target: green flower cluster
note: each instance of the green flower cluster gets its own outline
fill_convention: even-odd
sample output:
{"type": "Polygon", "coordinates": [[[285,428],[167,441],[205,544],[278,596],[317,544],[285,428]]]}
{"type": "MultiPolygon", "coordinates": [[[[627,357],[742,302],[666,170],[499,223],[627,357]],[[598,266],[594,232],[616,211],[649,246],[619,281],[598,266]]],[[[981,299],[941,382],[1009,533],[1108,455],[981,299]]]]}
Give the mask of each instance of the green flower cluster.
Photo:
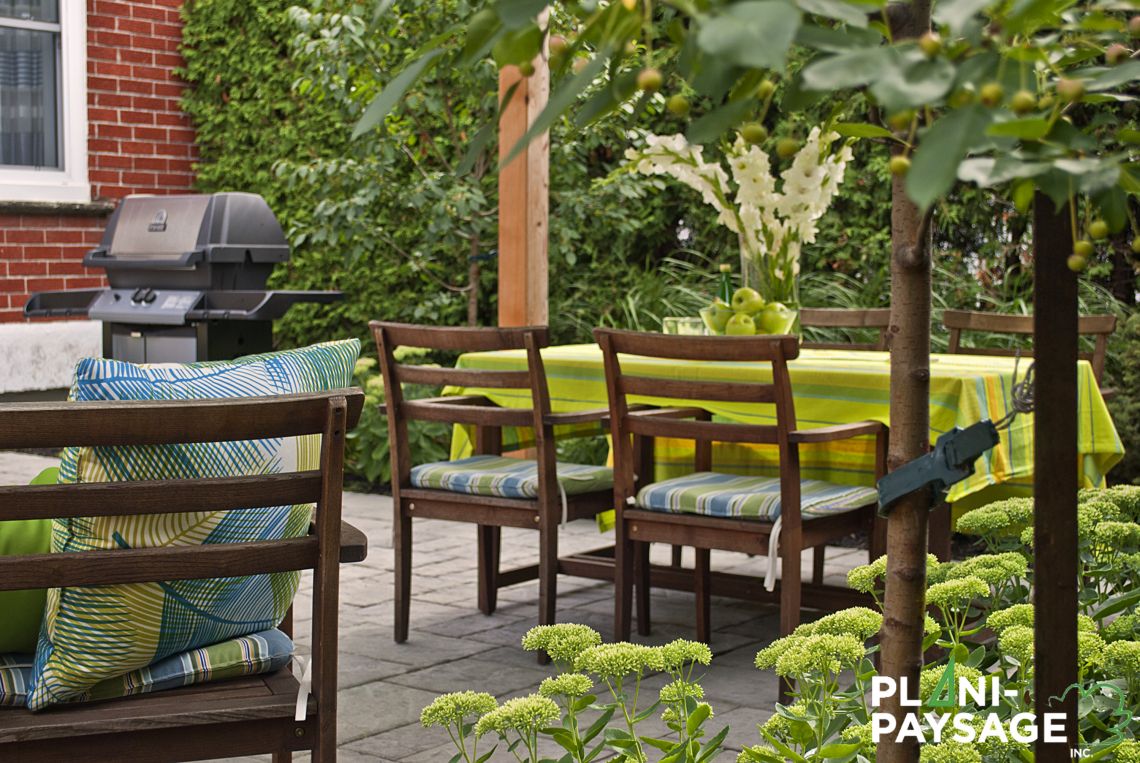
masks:
{"type": "Polygon", "coordinates": [[[981,752],[971,745],[951,741],[933,745],[922,745],[920,756],[920,763],[983,763],[981,752]]]}
{"type": "Polygon", "coordinates": [[[1034,632],[1032,628],[1022,625],[1014,625],[1004,629],[999,638],[999,650],[1004,654],[1016,660],[1024,669],[1028,669],[1032,664],[1034,653],[1034,632]]]}
{"type": "MultiPolygon", "coordinates": [[[[938,683],[943,677],[948,665],[936,665],[925,668],[920,674],[919,695],[923,701],[930,700],[938,683]]],[[[984,676],[978,669],[964,665],[955,665],[955,684],[952,690],[956,702],[958,694],[957,680],[965,679],[976,686],[978,680],[984,676]]]]}
{"type": "Polygon", "coordinates": [[[1103,491],[1104,497],[1114,503],[1123,516],[1135,521],[1140,520],[1140,485],[1118,485],[1103,491]]]}
{"type": "Polygon", "coordinates": [[[1078,641],[1078,663],[1083,671],[1102,664],[1106,648],[1105,641],[1097,634],[1093,632],[1079,631],[1077,635],[1078,641]]]}
{"type": "Polygon", "coordinates": [[[479,717],[495,709],[497,705],[495,698],[487,693],[468,691],[440,695],[422,710],[420,720],[425,728],[435,726],[447,726],[464,723],[465,719],[479,717]]]}
{"type": "Polygon", "coordinates": [[[535,694],[512,699],[482,716],[475,725],[475,732],[478,737],[494,732],[502,736],[509,731],[516,731],[525,736],[559,719],[561,715],[558,705],[548,697],[535,694]]]}
{"type": "Polygon", "coordinates": [[[1103,653],[1103,661],[1109,672],[1119,677],[1131,677],[1140,675],[1140,641],[1114,641],[1105,647],[1103,653]]]}
{"type": "Polygon", "coordinates": [[[981,555],[970,558],[962,562],[946,565],[946,580],[955,580],[967,577],[977,577],[992,586],[998,586],[1010,580],[1024,578],[1028,572],[1028,562],[1021,553],[1013,552],[981,555]]]}
{"type": "Polygon", "coordinates": [[[1113,750],[1115,763],[1140,763],[1140,742],[1133,740],[1126,740],[1113,750]]]}
{"type": "Polygon", "coordinates": [[[934,584],[927,589],[926,598],[928,604],[936,606],[944,610],[960,609],[967,606],[975,599],[986,596],[990,593],[990,589],[986,582],[976,577],[970,576],[934,584]]]}
{"type": "MultiPolygon", "coordinates": [[[[863,593],[874,594],[879,587],[879,582],[886,577],[887,563],[887,557],[883,555],[871,563],[854,568],[848,572],[847,581],[850,588],[863,593]]],[[[927,577],[928,583],[940,582],[944,579],[942,571],[943,564],[932,554],[928,554],[927,561],[927,577]]]]}
{"type": "MultiPolygon", "coordinates": [[[[864,642],[850,635],[817,634],[801,637],[791,636],[798,641],[790,648],[784,650],[775,663],[775,672],[782,677],[795,678],[807,676],[835,675],[858,664],[866,654],[864,642]]],[[[756,660],[759,668],[760,654],[756,660]]]]}
{"type": "Polygon", "coordinates": [[[653,650],[648,667],[661,672],[676,672],[680,671],[690,664],[710,665],[712,658],[711,649],[704,643],[683,639],[677,639],[653,650]]]}
{"type": "Polygon", "coordinates": [[[1000,539],[1017,539],[1025,528],[1032,525],[1034,514],[1033,498],[1012,498],[991,503],[965,513],[958,521],[956,527],[957,531],[965,534],[1000,539]]]}
{"type": "Polygon", "coordinates": [[[1006,629],[1015,625],[1033,628],[1035,617],[1034,604],[1018,604],[1010,607],[992,612],[988,617],[986,623],[989,628],[999,635],[1006,629]]]}
{"type": "Polygon", "coordinates": [[[618,642],[610,644],[601,644],[587,648],[578,655],[575,665],[577,670],[593,674],[605,680],[618,679],[632,675],[640,675],[645,669],[653,669],[654,664],[660,664],[655,648],[626,642],[618,642]]]}
{"type": "Polygon", "coordinates": [[[1027,759],[1020,753],[1029,751],[1029,745],[1011,739],[1004,741],[998,736],[990,735],[984,741],[980,740],[988,715],[979,713],[975,717],[971,725],[975,733],[975,738],[979,740],[972,743],[985,760],[1002,761],[1018,761],[1027,759]]]}
{"type": "Polygon", "coordinates": [[[878,634],[882,626],[882,615],[875,611],[864,607],[854,607],[827,615],[813,622],[803,624],[796,628],[793,634],[802,636],[818,634],[852,635],[861,641],[865,641],[878,634]]]}
{"type": "Polygon", "coordinates": [[[674,704],[684,702],[686,698],[700,699],[704,699],[704,692],[703,687],[699,684],[679,679],[663,686],[659,694],[659,698],[662,703],[669,704],[674,704]]]}
{"type": "Polygon", "coordinates": [[[1140,615],[1134,614],[1125,614],[1118,617],[1104,627],[1102,634],[1107,642],[1133,640],[1140,632],[1140,615]]]}
{"type": "Polygon", "coordinates": [[[533,627],[522,638],[522,647],[529,651],[545,651],[555,662],[572,666],[582,652],[601,643],[601,637],[599,633],[586,625],[566,623],[533,627]]]}
{"type": "Polygon", "coordinates": [[[565,673],[557,676],[545,678],[540,684],[539,693],[546,697],[557,697],[576,698],[588,695],[595,684],[589,676],[578,673],[565,673]]]}
{"type": "Polygon", "coordinates": [[[849,743],[858,743],[865,749],[873,749],[875,745],[873,739],[873,727],[868,723],[854,724],[846,728],[841,732],[840,736],[843,741],[849,743]]]}
{"type": "Polygon", "coordinates": [[[1092,533],[1092,540],[1096,544],[1117,554],[1135,548],[1140,542],[1140,526],[1132,522],[1104,521],[1094,527],[1092,533]]]}

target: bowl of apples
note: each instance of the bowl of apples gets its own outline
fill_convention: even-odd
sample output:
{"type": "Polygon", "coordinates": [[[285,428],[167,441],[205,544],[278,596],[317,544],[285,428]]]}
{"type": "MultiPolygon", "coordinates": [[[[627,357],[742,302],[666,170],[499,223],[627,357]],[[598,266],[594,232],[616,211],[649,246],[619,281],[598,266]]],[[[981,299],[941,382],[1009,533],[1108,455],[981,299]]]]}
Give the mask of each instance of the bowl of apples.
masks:
{"type": "Polygon", "coordinates": [[[751,287],[741,287],[734,292],[730,304],[717,297],[712,304],[700,310],[700,316],[711,334],[717,335],[738,336],[794,334],[797,313],[782,303],[766,301],[760,293],[751,287]]]}

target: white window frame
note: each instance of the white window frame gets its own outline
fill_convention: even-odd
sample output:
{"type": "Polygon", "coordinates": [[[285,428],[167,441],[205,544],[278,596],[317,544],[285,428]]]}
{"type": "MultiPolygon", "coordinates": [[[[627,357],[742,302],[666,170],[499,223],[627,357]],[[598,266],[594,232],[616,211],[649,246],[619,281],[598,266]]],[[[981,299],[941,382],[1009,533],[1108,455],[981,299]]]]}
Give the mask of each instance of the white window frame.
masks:
{"type": "MultiPolygon", "coordinates": [[[[0,168],[0,201],[57,202],[91,202],[91,189],[88,178],[87,57],[87,21],[85,0],[60,0],[61,59],[60,64],[60,112],[58,122],[61,132],[62,168],[0,168]]],[[[45,27],[39,22],[5,19],[3,23],[32,29],[45,27]]]]}

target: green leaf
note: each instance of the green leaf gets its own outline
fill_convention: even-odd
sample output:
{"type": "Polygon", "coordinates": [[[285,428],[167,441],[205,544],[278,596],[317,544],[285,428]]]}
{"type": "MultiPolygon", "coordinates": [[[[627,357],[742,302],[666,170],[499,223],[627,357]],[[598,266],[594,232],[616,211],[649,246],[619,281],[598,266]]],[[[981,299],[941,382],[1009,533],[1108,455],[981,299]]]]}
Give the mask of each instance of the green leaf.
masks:
{"type": "Polygon", "coordinates": [[[740,123],[757,103],[752,99],[742,99],[727,104],[706,114],[691,123],[686,133],[686,138],[690,143],[699,144],[707,143],[717,139],[727,131],[740,123]]]}
{"type": "Polygon", "coordinates": [[[824,17],[839,20],[858,28],[866,28],[869,22],[865,11],[842,0],[797,0],[797,4],[805,12],[824,17]]]}
{"type": "Polygon", "coordinates": [[[694,733],[711,714],[711,707],[706,703],[700,703],[689,716],[687,720],[686,727],[687,734],[691,737],[694,733]]]}
{"type": "Polygon", "coordinates": [[[996,137],[1011,137],[1023,140],[1038,141],[1042,139],[1049,133],[1051,126],[1049,120],[1042,118],[1024,118],[1022,119],[1013,119],[1002,122],[996,122],[987,127],[987,134],[996,137]]]}
{"type": "Polygon", "coordinates": [[[496,63],[500,68],[507,65],[517,65],[531,61],[541,53],[543,40],[542,31],[535,25],[531,25],[518,29],[514,29],[499,37],[492,48],[492,55],[496,63]]]}
{"type": "Polygon", "coordinates": [[[1076,189],[1083,193],[1094,194],[1116,185],[1120,175],[1120,167],[1114,161],[1089,157],[1084,159],[1071,159],[1067,158],[1055,160],[1053,164],[1054,168],[1073,177],[1075,181],[1076,189]]]}
{"type": "Polygon", "coordinates": [[[517,29],[525,26],[533,22],[537,16],[547,6],[547,0],[499,0],[496,6],[497,15],[508,29],[517,29]]]}
{"type": "Polygon", "coordinates": [[[749,0],[729,5],[723,13],[704,23],[698,34],[698,44],[705,53],[743,67],[780,69],[784,66],[787,54],[801,22],[801,14],[796,7],[782,0],[749,0]]]}
{"type": "Polygon", "coordinates": [[[639,738],[642,742],[662,751],[669,751],[674,749],[678,744],[678,742],[671,740],[643,736],[639,738]]]}
{"type": "Polygon", "coordinates": [[[606,726],[615,712],[616,708],[610,707],[599,716],[582,736],[583,743],[586,744],[593,740],[606,726]]]}
{"type": "Polygon", "coordinates": [[[842,52],[858,48],[874,47],[882,42],[882,35],[875,29],[841,28],[835,28],[810,24],[803,24],[797,32],[796,43],[817,50],[831,52],[842,52]]]}
{"type": "Polygon", "coordinates": [[[949,113],[941,118],[924,133],[906,178],[906,190],[911,199],[924,210],[947,192],[957,177],[959,165],[966,156],[969,150],[984,139],[985,130],[992,118],[989,111],[979,106],[973,105],[949,113]]]}
{"type": "Polygon", "coordinates": [[[463,158],[455,171],[456,176],[464,176],[472,170],[476,162],[496,134],[494,122],[488,122],[479,130],[471,140],[463,158]]]}
{"type": "Polygon", "coordinates": [[[574,117],[574,124],[579,127],[586,127],[614,111],[637,91],[636,83],[638,72],[631,70],[618,75],[617,79],[588,98],[583,106],[574,117]]]}
{"type": "Polygon", "coordinates": [[[491,42],[502,27],[498,15],[490,9],[483,9],[472,17],[467,29],[467,34],[463,50],[457,61],[461,63],[470,63],[483,57],[490,46],[491,42]]]}
{"type": "Polygon", "coordinates": [[[941,0],[933,7],[933,19],[939,25],[944,25],[948,27],[952,35],[957,36],[965,26],[974,16],[982,11],[990,4],[991,0],[941,0]]]}
{"type": "Polygon", "coordinates": [[[729,727],[725,726],[715,735],[706,742],[703,750],[697,759],[696,763],[702,763],[707,760],[711,760],[715,755],[729,732],[729,727]]]}
{"type": "Polygon", "coordinates": [[[832,128],[840,135],[846,137],[869,138],[884,138],[893,139],[894,135],[891,131],[879,125],[867,123],[835,123],[832,128]]]}
{"type": "Polygon", "coordinates": [[[1017,210],[1023,214],[1027,212],[1031,207],[1036,188],[1035,182],[1026,178],[1015,183],[1011,193],[1014,205],[1017,210]]]}
{"type": "Polygon", "coordinates": [[[786,760],[798,763],[806,763],[806,759],[801,755],[783,743],[768,731],[761,727],[760,732],[767,742],[779,752],[784,755],[786,760]]]}
{"type": "Polygon", "coordinates": [[[835,743],[821,747],[816,754],[817,757],[826,759],[845,758],[849,756],[860,749],[861,743],[835,743]]]}
{"type": "Polygon", "coordinates": [[[1140,60],[1128,60],[1113,67],[1102,70],[1099,74],[1085,80],[1086,90],[1094,92],[1109,90],[1120,85],[1132,83],[1140,78],[1140,60]]]}
{"type": "Polygon", "coordinates": [[[355,138],[381,124],[391,110],[426,69],[430,66],[442,55],[443,51],[437,49],[427,53],[402,70],[372,101],[353,129],[352,137],[355,138]]]}
{"type": "Polygon", "coordinates": [[[945,58],[928,59],[916,49],[903,56],[891,56],[896,60],[895,65],[889,67],[871,84],[871,91],[890,113],[908,108],[935,104],[949,92],[955,77],[955,67],[945,58]]]}
{"type": "Polygon", "coordinates": [[[556,120],[571,106],[581,93],[595,78],[605,66],[607,57],[599,53],[593,58],[576,74],[560,88],[552,94],[546,106],[539,114],[525,134],[512,148],[507,157],[500,162],[500,167],[506,166],[536,137],[547,131],[556,120]]]}
{"type": "Polygon", "coordinates": [[[864,85],[876,80],[885,75],[892,62],[892,49],[883,47],[858,49],[833,55],[808,65],[802,72],[804,87],[811,90],[824,91],[836,90],[864,85]]]}

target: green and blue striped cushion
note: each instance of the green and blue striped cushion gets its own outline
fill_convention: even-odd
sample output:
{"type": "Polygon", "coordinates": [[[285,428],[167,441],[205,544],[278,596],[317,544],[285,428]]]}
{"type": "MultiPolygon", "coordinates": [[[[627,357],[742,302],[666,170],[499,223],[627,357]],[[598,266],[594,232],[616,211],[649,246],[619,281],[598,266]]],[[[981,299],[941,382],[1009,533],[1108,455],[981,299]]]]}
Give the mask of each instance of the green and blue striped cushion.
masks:
{"type": "MultiPolygon", "coordinates": [[[[773,521],[781,515],[781,497],[779,480],[775,478],[741,476],[712,472],[698,472],[693,474],[657,482],[641,489],[636,498],[636,507],[657,511],[773,521]]],[[[816,480],[802,480],[801,485],[801,514],[806,519],[842,513],[877,502],[877,490],[872,487],[848,486],[816,480]]]]}
{"type": "MultiPolygon", "coordinates": [[[[536,461],[489,455],[478,455],[458,460],[427,463],[413,467],[410,476],[412,485],[416,487],[487,496],[523,499],[532,499],[538,496],[538,473],[536,461]]],[[[566,495],[573,495],[612,489],[613,483],[612,470],[606,467],[557,462],[558,481],[566,495]]]]}
{"type": "MultiPolygon", "coordinates": [[[[275,672],[288,664],[293,652],[293,644],[289,637],[276,628],[168,657],[150,666],[133,671],[125,675],[107,679],[67,701],[92,701],[131,696],[212,681],[275,672]]],[[[0,706],[24,707],[32,674],[32,655],[0,655],[0,706]]]]}
{"type": "MultiPolygon", "coordinates": [[[[300,579],[297,572],[266,575],[49,590],[29,691],[28,708],[38,710],[82,695],[101,682],[147,666],[172,655],[277,626],[289,607],[300,579]]],[[[142,366],[106,359],[85,359],[78,364],[71,398],[77,401],[207,399],[277,395],[348,388],[361,344],[356,339],[220,362],[142,366]]],[[[60,481],[70,483],[260,475],[318,468],[319,435],[250,441],[135,447],[66,448],[61,459],[60,481]]],[[[52,553],[272,540],[303,535],[311,522],[312,504],[165,515],[91,517],[54,521],[52,531],[52,553]]]]}

